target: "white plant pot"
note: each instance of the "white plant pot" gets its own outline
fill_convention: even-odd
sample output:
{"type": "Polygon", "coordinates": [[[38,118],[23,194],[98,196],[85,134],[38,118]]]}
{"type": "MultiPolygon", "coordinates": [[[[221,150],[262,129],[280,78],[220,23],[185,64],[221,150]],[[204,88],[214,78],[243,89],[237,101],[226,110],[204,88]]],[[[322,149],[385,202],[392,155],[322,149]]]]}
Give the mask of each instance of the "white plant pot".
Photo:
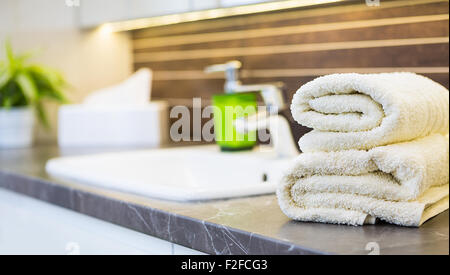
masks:
{"type": "Polygon", "coordinates": [[[33,140],[33,133],[35,121],[34,114],[31,108],[23,107],[25,108],[9,108],[11,109],[0,108],[0,148],[23,148],[32,146],[33,140]]]}

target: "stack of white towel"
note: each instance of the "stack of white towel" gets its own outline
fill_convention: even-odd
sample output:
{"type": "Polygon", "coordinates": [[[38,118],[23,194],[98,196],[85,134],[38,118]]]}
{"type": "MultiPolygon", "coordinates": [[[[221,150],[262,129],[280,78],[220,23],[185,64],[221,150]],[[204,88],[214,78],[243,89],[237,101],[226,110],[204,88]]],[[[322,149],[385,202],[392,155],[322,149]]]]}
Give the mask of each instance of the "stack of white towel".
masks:
{"type": "Polygon", "coordinates": [[[282,180],[277,190],[278,200],[282,211],[291,218],[297,220],[355,225],[372,224],[378,219],[404,226],[419,226],[427,220],[449,208],[449,141],[448,137],[449,125],[449,91],[439,84],[425,77],[411,73],[385,73],[383,74],[336,74],[320,77],[302,86],[295,94],[291,107],[293,117],[301,124],[315,129],[300,139],[299,144],[303,153],[294,162],[282,180]]]}

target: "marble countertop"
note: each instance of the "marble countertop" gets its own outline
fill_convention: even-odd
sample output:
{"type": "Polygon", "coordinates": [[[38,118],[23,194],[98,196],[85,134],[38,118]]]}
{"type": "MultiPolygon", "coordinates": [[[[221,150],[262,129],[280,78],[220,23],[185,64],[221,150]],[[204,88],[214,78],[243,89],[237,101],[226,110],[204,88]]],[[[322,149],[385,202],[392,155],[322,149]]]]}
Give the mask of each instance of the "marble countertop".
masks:
{"type": "Polygon", "coordinates": [[[369,247],[378,246],[381,254],[449,254],[449,211],[445,212],[432,219],[419,228],[408,228],[382,224],[359,227],[298,222],[289,220],[279,209],[275,195],[270,195],[224,200],[184,203],[152,199],[103,189],[74,182],[56,180],[47,175],[44,168],[47,160],[53,157],[109,151],[104,149],[67,150],[63,151],[54,146],[41,146],[32,149],[0,150],[0,187],[109,222],[210,254],[369,254],[369,247]]]}

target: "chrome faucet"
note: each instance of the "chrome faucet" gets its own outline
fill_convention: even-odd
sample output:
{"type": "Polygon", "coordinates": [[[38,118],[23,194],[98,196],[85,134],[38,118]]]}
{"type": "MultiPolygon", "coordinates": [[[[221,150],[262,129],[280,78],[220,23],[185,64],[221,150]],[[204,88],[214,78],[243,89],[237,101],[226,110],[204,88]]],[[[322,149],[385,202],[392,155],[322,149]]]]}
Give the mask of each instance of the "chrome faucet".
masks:
{"type": "Polygon", "coordinates": [[[257,130],[267,129],[270,131],[271,139],[274,149],[279,157],[292,157],[298,155],[298,150],[293,138],[290,125],[286,118],[278,113],[288,108],[283,95],[283,88],[284,84],[282,82],[247,85],[243,85],[239,80],[239,70],[243,64],[240,61],[234,60],[223,64],[212,65],[205,68],[206,73],[225,72],[225,82],[224,89],[226,93],[255,92],[260,92],[264,102],[267,107],[267,111],[257,113],[247,117],[239,118],[234,121],[234,126],[237,132],[244,133],[257,130]]]}

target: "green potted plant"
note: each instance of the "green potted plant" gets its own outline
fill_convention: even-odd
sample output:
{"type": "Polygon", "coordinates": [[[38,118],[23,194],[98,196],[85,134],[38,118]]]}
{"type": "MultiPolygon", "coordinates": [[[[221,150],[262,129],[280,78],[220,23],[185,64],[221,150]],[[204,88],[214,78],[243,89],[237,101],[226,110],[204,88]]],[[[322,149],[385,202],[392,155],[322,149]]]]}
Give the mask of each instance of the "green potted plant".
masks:
{"type": "Polygon", "coordinates": [[[8,148],[27,147],[32,145],[33,139],[33,131],[35,123],[35,116],[46,127],[48,127],[48,123],[43,105],[43,100],[51,100],[61,103],[65,103],[66,99],[63,93],[66,83],[61,74],[55,70],[41,65],[28,63],[30,56],[29,54],[14,55],[10,43],[5,43],[6,56],[5,60],[0,60],[0,148],[8,148]]]}

